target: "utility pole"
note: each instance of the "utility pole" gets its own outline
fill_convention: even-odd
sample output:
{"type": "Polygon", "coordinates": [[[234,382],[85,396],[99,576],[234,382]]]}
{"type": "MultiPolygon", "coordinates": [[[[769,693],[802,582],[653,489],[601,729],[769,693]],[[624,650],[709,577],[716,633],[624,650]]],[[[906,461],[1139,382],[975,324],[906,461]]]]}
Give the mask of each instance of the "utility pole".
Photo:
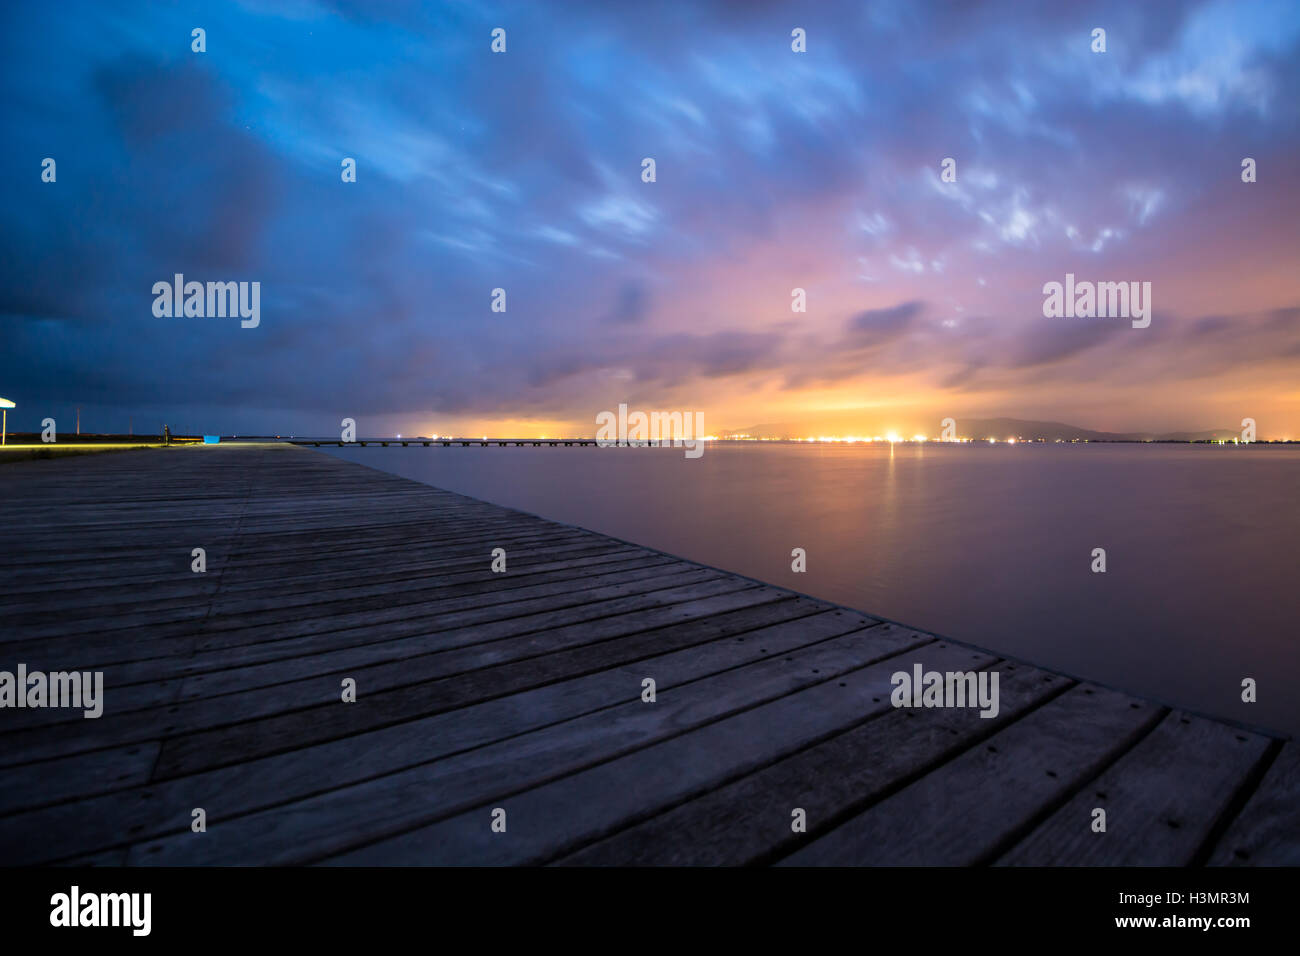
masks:
{"type": "Polygon", "coordinates": [[[79,437],[80,433],[80,416],[81,406],[77,406],[76,413],[76,433],[79,437]]]}

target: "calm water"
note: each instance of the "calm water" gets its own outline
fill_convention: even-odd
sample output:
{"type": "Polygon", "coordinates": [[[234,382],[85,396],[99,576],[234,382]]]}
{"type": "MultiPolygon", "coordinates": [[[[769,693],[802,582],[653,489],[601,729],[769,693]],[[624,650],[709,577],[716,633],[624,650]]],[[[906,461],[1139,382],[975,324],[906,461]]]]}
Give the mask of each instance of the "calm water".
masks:
{"type": "Polygon", "coordinates": [[[1185,707],[1300,735],[1300,486],[1300,448],[1160,445],[839,445],[724,443],[711,445],[700,459],[687,460],[680,449],[370,447],[334,450],[334,454],[437,486],[606,533],[1185,707]],[[1246,675],[1258,680],[1259,703],[1240,702],[1240,682],[1246,675]],[[792,573],[790,553],[797,546],[808,551],[807,573],[792,573]],[[1091,551],[1106,549],[1107,573],[1091,573],[1091,551]]]}

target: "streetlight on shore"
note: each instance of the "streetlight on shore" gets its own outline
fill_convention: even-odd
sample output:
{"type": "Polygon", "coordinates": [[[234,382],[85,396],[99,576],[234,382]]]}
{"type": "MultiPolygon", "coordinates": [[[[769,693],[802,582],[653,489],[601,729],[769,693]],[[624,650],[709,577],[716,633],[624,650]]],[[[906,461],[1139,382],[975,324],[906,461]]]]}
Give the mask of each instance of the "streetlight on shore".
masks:
{"type": "Polygon", "coordinates": [[[0,445],[7,444],[7,409],[16,407],[15,403],[6,399],[0,398],[0,407],[3,411],[0,414],[0,445]]]}

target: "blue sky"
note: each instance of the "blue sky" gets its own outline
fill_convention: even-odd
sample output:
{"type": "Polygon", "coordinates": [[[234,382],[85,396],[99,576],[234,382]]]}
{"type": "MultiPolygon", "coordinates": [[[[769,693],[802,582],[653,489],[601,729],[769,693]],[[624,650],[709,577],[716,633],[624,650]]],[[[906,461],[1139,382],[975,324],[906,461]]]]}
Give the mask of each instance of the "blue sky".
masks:
{"type": "Polygon", "coordinates": [[[936,429],[939,417],[1008,415],[1119,429],[1224,427],[1255,416],[1263,437],[1300,437],[1300,258],[1297,101],[1300,6],[1294,3],[914,4],[661,3],[251,3],[10,5],[3,13],[3,228],[0,394],[19,403],[10,426],[35,429],[46,414],[104,431],[169,423],[207,431],[332,433],[348,415],[367,433],[591,433],[596,413],[618,406],[701,410],[716,430],[779,420],[853,431],[936,429]],[[1153,324],[1043,318],[1041,286],[1070,272],[1083,279],[1152,281],[1153,324]],[[194,281],[260,281],[262,316],[255,330],[228,319],[153,316],[151,286],[179,272],[194,281]],[[957,183],[939,181],[942,158],[957,159],[957,183]],[[1241,183],[1240,161],[1257,160],[1259,182],[1241,183]],[[792,288],[807,290],[808,312],[791,313],[792,288]],[[507,311],[491,312],[491,289],[507,289],[507,311]],[[792,28],[807,30],[807,53],[791,51],[792,28]],[[41,182],[42,158],[57,160],[57,182],[41,182]],[[356,158],[357,182],[340,181],[343,158],[356,158]],[[641,182],[642,158],[656,159],[657,182],[641,182]],[[1107,52],[1090,51],[1093,28],[1107,30],[1107,52]],[[206,53],[191,52],[192,28],[206,30],[206,53]],[[494,27],[506,29],[506,53],[490,51],[494,27]]]}

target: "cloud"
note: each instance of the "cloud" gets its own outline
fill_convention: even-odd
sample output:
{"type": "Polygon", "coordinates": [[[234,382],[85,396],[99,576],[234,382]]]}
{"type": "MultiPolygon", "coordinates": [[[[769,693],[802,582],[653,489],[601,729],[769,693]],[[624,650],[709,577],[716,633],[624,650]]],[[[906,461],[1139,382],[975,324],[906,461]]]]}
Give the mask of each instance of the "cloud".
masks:
{"type": "Polygon", "coordinates": [[[921,301],[908,301],[892,307],[862,311],[853,316],[846,325],[845,343],[858,347],[880,344],[896,337],[908,329],[923,310],[924,306],[921,301]]]}
{"type": "Polygon", "coordinates": [[[602,318],[602,322],[616,324],[630,324],[644,321],[649,311],[649,298],[648,291],[644,283],[634,280],[628,280],[621,284],[614,308],[602,318]]]}
{"type": "Polygon", "coordinates": [[[1292,3],[1102,3],[1112,52],[1095,57],[1075,13],[1052,4],[827,3],[801,13],[810,52],[791,53],[784,5],[683,3],[646,11],[603,3],[408,4],[339,2],[213,6],[207,55],[190,54],[183,15],[164,7],[21,7],[7,13],[8,56],[0,65],[4,136],[0,312],[7,328],[0,377],[32,403],[98,399],[124,413],[139,403],[207,408],[215,419],[235,407],[317,412],[336,400],[365,413],[515,414],[523,407],[583,418],[606,388],[705,390],[738,403],[761,389],[869,388],[886,378],[914,389],[1002,389],[1012,406],[1039,387],[1130,376],[1179,394],[1190,374],[1233,383],[1296,355],[1295,287],[1286,270],[1300,251],[1293,220],[1300,211],[1300,16],[1292,3]],[[1149,331],[1041,320],[1039,288],[1069,270],[1090,278],[1153,278],[1161,310],[1149,331]],[[178,271],[197,279],[261,280],[264,322],[255,333],[216,322],[154,319],[149,288],[178,271]],[[1205,144],[1227,144],[1260,160],[1260,183],[1240,184],[1236,156],[1205,144]],[[811,310],[789,326],[789,288],[807,287],[811,310]],[[47,154],[59,158],[58,184],[41,184],[35,166],[47,154]],[[488,30],[508,21],[509,53],[490,53],[488,30]],[[958,159],[958,183],[938,183],[939,161],[958,159]],[[489,312],[490,289],[508,289],[509,311],[489,312]],[[339,181],[341,157],[358,159],[358,182],[339,181]],[[642,157],[656,157],[658,182],[640,182],[642,157]]]}

